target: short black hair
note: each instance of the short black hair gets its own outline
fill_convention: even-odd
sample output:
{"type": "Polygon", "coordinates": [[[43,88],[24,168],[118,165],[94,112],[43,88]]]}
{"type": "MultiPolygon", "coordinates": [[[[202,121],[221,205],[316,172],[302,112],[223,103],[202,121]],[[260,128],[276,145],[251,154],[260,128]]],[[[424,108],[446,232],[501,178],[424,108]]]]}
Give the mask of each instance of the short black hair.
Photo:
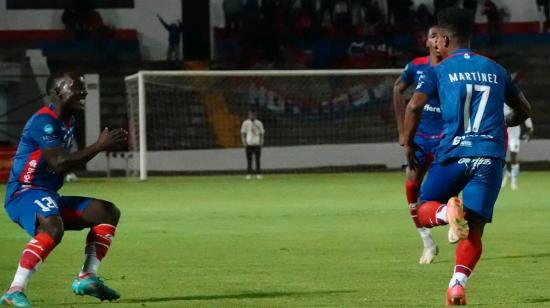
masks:
{"type": "Polygon", "coordinates": [[[46,89],[45,87],[46,93],[46,95],[49,95],[51,90],[53,89],[55,85],[57,80],[64,77],[66,73],[65,71],[55,71],[57,72],[52,72],[48,78],[46,84],[46,89]]]}
{"type": "Polygon", "coordinates": [[[471,11],[454,7],[450,7],[442,10],[438,13],[437,17],[439,26],[452,32],[453,34],[459,41],[464,42],[468,41],[471,37],[473,32],[474,21],[474,17],[471,11]]]}

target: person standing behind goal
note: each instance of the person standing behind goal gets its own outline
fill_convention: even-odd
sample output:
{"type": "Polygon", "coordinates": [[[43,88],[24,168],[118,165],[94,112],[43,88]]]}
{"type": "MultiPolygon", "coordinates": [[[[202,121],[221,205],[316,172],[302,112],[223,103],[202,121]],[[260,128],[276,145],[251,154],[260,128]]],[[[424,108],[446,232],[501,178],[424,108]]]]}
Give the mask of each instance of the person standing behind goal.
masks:
{"type": "Polygon", "coordinates": [[[246,179],[250,179],[252,176],[252,162],[253,156],[255,157],[256,171],[256,175],[257,179],[262,179],[261,170],[261,165],[260,161],[261,157],[261,148],[263,144],[265,131],[263,125],[261,121],[257,119],[257,115],[255,111],[248,111],[248,119],[242,122],[241,131],[241,136],[242,142],[245,147],[246,151],[247,165],[247,174],[246,179]]]}

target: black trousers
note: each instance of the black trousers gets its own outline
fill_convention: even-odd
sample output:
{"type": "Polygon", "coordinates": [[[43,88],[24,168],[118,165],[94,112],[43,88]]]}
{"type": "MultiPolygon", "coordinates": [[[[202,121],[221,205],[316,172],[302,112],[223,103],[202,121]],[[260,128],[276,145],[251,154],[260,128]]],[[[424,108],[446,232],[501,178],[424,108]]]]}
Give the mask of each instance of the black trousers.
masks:
{"type": "Polygon", "coordinates": [[[256,174],[260,174],[261,172],[261,166],[260,162],[261,156],[261,146],[257,145],[258,146],[246,146],[247,169],[247,174],[252,174],[252,160],[254,155],[255,160],[256,170],[256,174]]]}

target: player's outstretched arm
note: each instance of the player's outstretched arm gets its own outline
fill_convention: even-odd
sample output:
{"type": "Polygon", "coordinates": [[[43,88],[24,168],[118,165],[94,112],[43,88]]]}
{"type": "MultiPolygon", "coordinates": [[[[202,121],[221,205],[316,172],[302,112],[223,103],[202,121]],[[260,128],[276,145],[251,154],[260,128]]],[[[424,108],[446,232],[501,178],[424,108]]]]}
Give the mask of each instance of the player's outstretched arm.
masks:
{"type": "Polygon", "coordinates": [[[404,133],[404,144],[403,144],[406,157],[408,162],[409,168],[415,169],[414,152],[414,147],[413,139],[419,124],[422,112],[423,109],[428,100],[428,96],[426,94],[417,91],[413,95],[410,101],[407,105],[405,110],[404,133]]]}
{"type": "Polygon", "coordinates": [[[399,142],[402,146],[404,143],[404,129],[405,107],[406,107],[405,102],[403,96],[404,91],[410,86],[404,82],[401,77],[398,77],[395,82],[393,88],[393,103],[398,132],[399,134],[399,142]]]}
{"type": "Polygon", "coordinates": [[[126,142],[128,137],[128,132],[123,129],[116,129],[111,131],[107,128],[105,128],[95,143],[79,151],[71,153],[62,147],[61,146],[45,149],[43,149],[43,155],[50,168],[57,173],[64,173],[80,166],[90,160],[99,153],[103,151],[108,150],[126,142]]]}
{"type": "Polygon", "coordinates": [[[505,118],[506,124],[509,127],[517,126],[527,120],[531,115],[531,108],[530,104],[524,94],[520,91],[512,94],[507,95],[506,103],[513,111],[505,118]]]}
{"type": "Polygon", "coordinates": [[[168,25],[163,19],[160,15],[161,14],[157,14],[157,17],[163,26],[168,30],[168,25]]]}

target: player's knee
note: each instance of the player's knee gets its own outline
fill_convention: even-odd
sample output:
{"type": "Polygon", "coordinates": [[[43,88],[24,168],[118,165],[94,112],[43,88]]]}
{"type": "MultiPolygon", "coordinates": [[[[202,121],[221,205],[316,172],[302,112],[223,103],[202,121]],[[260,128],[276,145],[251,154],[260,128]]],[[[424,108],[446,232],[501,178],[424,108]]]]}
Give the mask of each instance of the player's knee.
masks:
{"type": "Polygon", "coordinates": [[[107,201],[103,201],[103,206],[106,213],[106,215],[110,223],[114,225],[118,224],[121,214],[120,210],[111,202],[107,201]]]}
{"type": "Polygon", "coordinates": [[[467,219],[470,231],[473,232],[477,233],[481,235],[483,234],[485,223],[486,225],[486,219],[480,216],[473,212],[467,212],[465,216],[466,220],[467,219]]]}
{"type": "Polygon", "coordinates": [[[64,227],[62,223],[49,223],[51,224],[46,224],[41,226],[38,230],[40,232],[45,232],[54,240],[57,245],[61,242],[64,235],[64,227]]]}

